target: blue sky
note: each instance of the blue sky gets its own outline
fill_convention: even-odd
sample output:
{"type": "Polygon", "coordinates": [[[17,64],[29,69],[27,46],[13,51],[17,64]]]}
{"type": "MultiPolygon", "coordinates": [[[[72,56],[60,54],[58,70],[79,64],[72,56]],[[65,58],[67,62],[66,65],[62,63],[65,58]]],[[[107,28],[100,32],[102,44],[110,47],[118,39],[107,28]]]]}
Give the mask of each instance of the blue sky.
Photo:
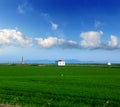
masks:
{"type": "Polygon", "coordinates": [[[120,0],[0,0],[0,62],[12,62],[16,61],[21,60],[21,56],[24,56],[26,60],[29,59],[35,60],[38,59],[48,59],[52,60],[63,59],[77,59],[83,61],[109,62],[120,62],[120,29],[119,31],[120,25],[120,0]]]}

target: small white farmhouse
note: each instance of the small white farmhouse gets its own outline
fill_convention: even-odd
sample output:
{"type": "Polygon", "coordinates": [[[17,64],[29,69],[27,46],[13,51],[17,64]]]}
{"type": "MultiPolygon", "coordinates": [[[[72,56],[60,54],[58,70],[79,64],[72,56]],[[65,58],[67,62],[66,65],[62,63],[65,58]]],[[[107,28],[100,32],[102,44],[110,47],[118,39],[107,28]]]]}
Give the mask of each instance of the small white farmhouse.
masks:
{"type": "Polygon", "coordinates": [[[58,60],[57,62],[57,66],[65,66],[65,61],[63,60],[58,60]]]}
{"type": "Polygon", "coordinates": [[[107,65],[110,66],[113,64],[110,62],[108,62],[107,65]]]}

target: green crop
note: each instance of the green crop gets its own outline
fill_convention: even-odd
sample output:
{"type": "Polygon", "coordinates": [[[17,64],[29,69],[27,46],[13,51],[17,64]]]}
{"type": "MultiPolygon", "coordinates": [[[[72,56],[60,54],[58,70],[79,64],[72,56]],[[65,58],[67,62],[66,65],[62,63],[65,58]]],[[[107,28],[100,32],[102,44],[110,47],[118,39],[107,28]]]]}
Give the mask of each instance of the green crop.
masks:
{"type": "Polygon", "coordinates": [[[21,66],[0,65],[0,102],[3,104],[19,105],[22,107],[75,107],[120,107],[120,69],[119,67],[95,66],[67,66],[63,67],[51,66],[28,66],[30,65],[22,66],[21,66]]]}

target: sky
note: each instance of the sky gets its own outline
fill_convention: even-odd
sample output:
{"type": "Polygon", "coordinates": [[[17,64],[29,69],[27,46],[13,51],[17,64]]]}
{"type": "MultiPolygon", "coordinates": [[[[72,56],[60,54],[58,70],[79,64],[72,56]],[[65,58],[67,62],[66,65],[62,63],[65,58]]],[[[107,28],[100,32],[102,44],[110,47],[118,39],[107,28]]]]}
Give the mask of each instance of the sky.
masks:
{"type": "Polygon", "coordinates": [[[0,0],[0,63],[5,62],[13,62],[21,60],[21,58],[23,55],[25,60],[37,60],[44,59],[55,60],[64,59],[62,60],[69,59],[76,59],[82,61],[86,61],[105,62],[109,62],[120,63],[120,5],[120,0],[0,0]]]}

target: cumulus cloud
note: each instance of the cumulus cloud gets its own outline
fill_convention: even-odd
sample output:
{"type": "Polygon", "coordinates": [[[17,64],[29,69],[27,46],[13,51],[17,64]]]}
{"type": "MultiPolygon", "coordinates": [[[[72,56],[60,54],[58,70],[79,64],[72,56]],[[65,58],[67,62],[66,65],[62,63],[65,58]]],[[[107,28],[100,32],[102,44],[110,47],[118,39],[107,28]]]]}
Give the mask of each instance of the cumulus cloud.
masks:
{"type": "Polygon", "coordinates": [[[77,46],[77,42],[70,40],[67,41],[67,40],[61,38],[53,37],[50,37],[46,38],[42,39],[44,38],[35,38],[36,41],[37,39],[39,47],[42,48],[48,48],[57,47],[68,48],[72,47],[72,48],[76,46],[77,46]]]}
{"type": "Polygon", "coordinates": [[[82,32],[80,35],[80,36],[82,39],[80,42],[81,47],[86,48],[100,48],[101,46],[101,35],[103,35],[103,33],[101,30],[100,32],[94,31],[90,31],[86,32],[82,32]]]}
{"type": "Polygon", "coordinates": [[[103,43],[102,39],[101,41],[101,35],[102,37],[103,33],[102,31],[97,32],[99,31],[92,31],[84,32],[80,33],[80,38],[83,39],[79,41],[67,40],[63,38],[53,37],[52,36],[45,38],[37,37],[39,38],[33,38],[25,37],[21,32],[16,30],[17,29],[4,29],[0,30],[0,47],[5,46],[11,45],[14,46],[29,46],[36,45],[40,47],[40,49],[47,49],[57,47],[65,49],[73,49],[71,48],[76,49],[102,49],[107,50],[120,49],[120,44],[118,40],[117,36],[113,35],[110,36],[110,40],[103,43]]]}
{"type": "Polygon", "coordinates": [[[102,31],[96,32],[98,31],[90,31],[86,32],[82,32],[80,35],[80,37],[83,39],[79,42],[78,42],[71,40],[67,40],[62,38],[52,37],[42,38],[38,37],[40,38],[36,38],[33,40],[37,41],[38,46],[43,49],[45,49],[57,47],[67,49],[65,48],[69,49],[73,49],[71,48],[76,49],[101,49],[108,50],[113,49],[120,48],[120,46],[118,40],[116,36],[111,35],[111,40],[105,43],[102,42],[101,37],[103,34],[103,32],[102,31]]]}
{"type": "Polygon", "coordinates": [[[110,39],[112,40],[108,41],[107,47],[108,45],[108,48],[113,48],[111,49],[116,48],[120,48],[120,43],[119,45],[118,38],[116,36],[112,35],[111,34],[110,39]]]}
{"type": "Polygon", "coordinates": [[[22,34],[22,33],[13,29],[2,29],[4,30],[0,30],[0,46],[11,45],[18,45],[23,46],[28,45],[32,45],[32,40],[29,38],[25,38],[22,34]]]}
{"type": "Polygon", "coordinates": [[[42,38],[36,38],[34,39],[38,41],[38,43],[39,47],[44,48],[49,48],[57,44],[58,39],[55,37],[49,37],[44,39],[42,38]]]}

